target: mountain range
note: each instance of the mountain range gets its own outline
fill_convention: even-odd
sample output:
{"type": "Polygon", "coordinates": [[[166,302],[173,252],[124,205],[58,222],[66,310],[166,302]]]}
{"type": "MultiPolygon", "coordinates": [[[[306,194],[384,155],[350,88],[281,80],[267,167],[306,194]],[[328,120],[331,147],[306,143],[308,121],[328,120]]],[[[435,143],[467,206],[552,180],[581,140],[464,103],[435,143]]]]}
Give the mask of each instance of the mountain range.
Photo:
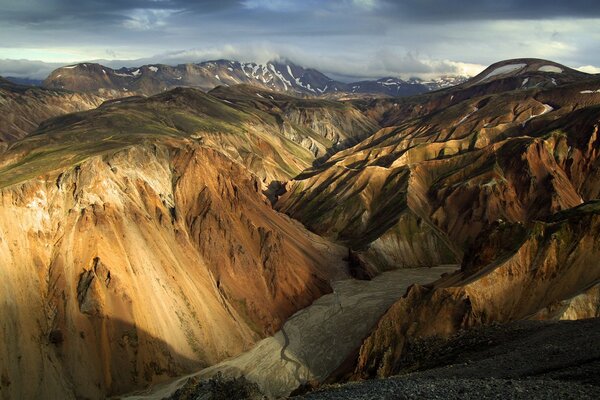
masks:
{"type": "MultiPolygon", "coordinates": [[[[442,366],[457,350],[456,343],[478,346],[477,362],[487,363],[496,341],[505,349],[508,334],[487,331],[521,322],[535,331],[528,348],[547,357],[545,370],[513,362],[500,373],[488,375],[467,363],[460,372],[487,386],[508,375],[507,397],[520,396],[519,388],[541,374],[549,387],[571,387],[581,398],[598,392],[598,382],[585,378],[599,367],[595,350],[569,347],[569,362],[540,338],[580,337],[594,324],[554,325],[546,321],[600,318],[600,78],[544,59],[512,59],[493,64],[479,75],[449,87],[429,91],[424,83],[402,83],[402,89],[417,88],[423,92],[407,96],[386,80],[361,84],[357,90],[374,96],[352,96],[352,84],[337,83],[314,70],[274,62],[263,66],[222,61],[173,67],[158,65],[116,70],[86,63],[57,69],[40,89],[0,81],[0,259],[0,316],[0,389],[3,398],[181,398],[219,387],[236,387],[243,375],[257,395],[277,398],[307,392],[322,384],[391,376],[442,366]],[[396,93],[372,93],[379,86],[396,93]]],[[[452,368],[423,377],[426,387],[452,375],[452,368]]]]}
{"type": "Polygon", "coordinates": [[[227,86],[244,84],[295,95],[322,96],[328,95],[332,96],[364,94],[378,94],[392,96],[406,96],[443,88],[463,82],[467,77],[457,76],[441,77],[431,81],[425,81],[415,78],[405,81],[401,79],[389,77],[372,81],[368,80],[350,83],[339,82],[314,69],[306,68],[287,62],[270,62],[265,64],[247,63],[225,60],[217,60],[193,64],[184,64],[173,66],[159,64],[130,68],[123,68],[116,70],[95,63],[81,63],[56,69],[43,81],[43,86],[47,88],[87,92],[92,92],[102,95],[109,93],[145,95],[151,95],[180,86],[199,88],[206,91],[222,85],[227,86]]]}

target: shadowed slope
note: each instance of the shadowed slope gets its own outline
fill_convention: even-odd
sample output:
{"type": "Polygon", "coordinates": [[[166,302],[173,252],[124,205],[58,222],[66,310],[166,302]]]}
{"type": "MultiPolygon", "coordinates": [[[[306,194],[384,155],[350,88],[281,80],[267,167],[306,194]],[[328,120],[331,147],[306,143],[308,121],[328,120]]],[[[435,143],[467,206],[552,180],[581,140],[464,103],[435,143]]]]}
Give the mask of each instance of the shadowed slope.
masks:
{"type": "Polygon", "coordinates": [[[28,86],[14,84],[0,77],[0,142],[11,141],[25,137],[29,133],[35,130],[41,122],[49,118],[72,112],[81,111],[97,107],[102,102],[103,98],[90,94],[75,93],[62,90],[51,90],[28,86]]]}

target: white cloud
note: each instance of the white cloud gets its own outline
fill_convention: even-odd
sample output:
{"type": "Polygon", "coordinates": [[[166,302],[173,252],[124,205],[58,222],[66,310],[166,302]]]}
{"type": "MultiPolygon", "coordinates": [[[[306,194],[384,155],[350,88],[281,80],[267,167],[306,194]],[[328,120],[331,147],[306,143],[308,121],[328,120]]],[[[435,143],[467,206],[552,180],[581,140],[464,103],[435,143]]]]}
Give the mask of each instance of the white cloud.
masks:
{"type": "Polygon", "coordinates": [[[362,8],[369,10],[370,10],[374,9],[377,5],[377,1],[375,0],[352,0],[353,5],[362,8]]]}
{"type": "Polygon", "coordinates": [[[163,28],[167,26],[167,18],[177,11],[172,10],[150,9],[136,9],[123,24],[124,27],[131,30],[140,31],[147,31],[159,28],[163,28]]]}
{"type": "Polygon", "coordinates": [[[279,12],[284,12],[297,11],[303,8],[302,2],[296,2],[292,0],[244,0],[242,3],[244,7],[250,9],[265,10],[279,12]]]}
{"type": "Polygon", "coordinates": [[[598,67],[591,65],[587,65],[576,68],[576,69],[582,72],[588,73],[591,74],[596,74],[600,73],[600,67],[598,67]]]}

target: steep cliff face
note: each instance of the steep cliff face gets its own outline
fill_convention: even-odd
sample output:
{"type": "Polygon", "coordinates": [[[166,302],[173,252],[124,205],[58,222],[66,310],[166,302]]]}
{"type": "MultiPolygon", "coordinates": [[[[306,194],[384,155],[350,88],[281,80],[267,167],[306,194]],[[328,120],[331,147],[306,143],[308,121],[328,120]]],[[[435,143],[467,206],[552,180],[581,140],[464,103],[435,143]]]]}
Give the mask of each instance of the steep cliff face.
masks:
{"type": "Polygon", "coordinates": [[[537,222],[526,225],[500,223],[487,232],[466,256],[461,271],[442,279],[430,287],[416,285],[386,313],[371,336],[363,343],[355,372],[356,376],[385,376],[398,372],[404,355],[414,341],[436,336],[446,337],[462,329],[484,324],[530,318],[537,319],[580,319],[600,316],[598,304],[597,286],[600,281],[600,247],[597,238],[600,233],[600,202],[594,201],[551,217],[545,222],[537,222]]]}
{"type": "MultiPolygon", "coordinates": [[[[212,363],[245,350],[258,339],[278,328],[288,316],[330,290],[328,282],[345,251],[309,233],[300,225],[273,211],[261,191],[258,179],[220,153],[187,140],[170,140],[99,151],[67,166],[54,159],[47,152],[35,153],[37,158],[50,157],[43,161],[47,172],[37,169],[34,177],[18,175],[19,182],[4,185],[0,191],[1,273],[0,308],[2,316],[0,355],[2,394],[4,398],[99,398],[128,391],[212,363]]],[[[32,168],[36,161],[26,158],[15,161],[32,168]]],[[[5,166],[1,174],[13,174],[15,170],[5,166]]]]}
{"type": "Polygon", "coordinates": [[[88,110],[99,106],[104,100],[103,98],[92,94],[75,93],[59,90],[48,90],[40,88],[14,84],[4,80],[0,80],[0,142],[12,141],[23,137],[36,129],[41,122],[49,118],[73,112],[88,110]]]}
{"type": "Polygon", "coordinates": [[[399,126],[384,128],[354,147],[336,154],[323,165],[305,171],[294,179],[276,205],[279,209],[300,220],[316,232],[346,243],[381,269],[406,266],[421,266],[460,262],[462,256],[483,229],[499,219],[514,222],[526,222],[578,205],[597,196],[598,140],[599,96],[585,92],[586,83],[575,84],[541,91],[509,92],[497,95],[472,98],[420,118],[408,119],[399,126]]]}

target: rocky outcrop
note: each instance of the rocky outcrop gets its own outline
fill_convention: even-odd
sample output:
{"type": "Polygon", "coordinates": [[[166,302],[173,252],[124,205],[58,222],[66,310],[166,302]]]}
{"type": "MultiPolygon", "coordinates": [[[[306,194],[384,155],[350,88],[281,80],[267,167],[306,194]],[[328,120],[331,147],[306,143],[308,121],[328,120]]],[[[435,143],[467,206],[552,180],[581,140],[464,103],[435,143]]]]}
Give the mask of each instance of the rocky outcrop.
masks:
{"type": "Polygon", "coordinates": [[[600,203],[596,201],[556,214],[544,222],[539,221],[525,226],[517,224],[500,223],[484,235],[466,256],[460,272],[444,278],[431,287],[414,285],[405,297],[392,306],[362,347],[355,373],[360,376],[386,376],[397,372],[405,354],[413,341],[429,337],[446,337],[462,329],[493,323],[532,318],[582,318],[599,316],[596,286],[600,279],[600,248],[596,240],[600,231],[600,203]]]}

